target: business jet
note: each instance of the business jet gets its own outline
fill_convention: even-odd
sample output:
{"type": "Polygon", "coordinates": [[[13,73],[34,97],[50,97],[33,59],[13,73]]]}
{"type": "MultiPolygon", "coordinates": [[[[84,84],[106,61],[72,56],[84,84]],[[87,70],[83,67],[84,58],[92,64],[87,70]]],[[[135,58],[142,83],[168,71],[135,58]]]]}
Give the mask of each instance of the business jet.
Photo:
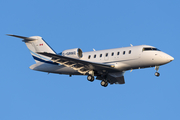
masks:
{"type": "Polygon", "coordinates": [[[21,41],[25,42],[25,43],[36,63],[30,66],[30,69],[49,73],[64,74],[71,76],[74,75],[86,75],[88,81],[93,82],[96,76],[96,80],[101,80],[101,85],[106,88],[110,84],[124,84],[125,82],[124,77],[124,73],[129,70],[131,71],[135,69],[139,69],[151,67],[155,67],[156,73],[155,71],[155,76],[160,76],[159,70],[159,66],[166,64],[174,60],[174,58],[167,54],[152,46],[147,45],[143,45],[126,47],[111,49],[94,51],[88,52],[84,52],[79,48],[69,49],[62,52],[58,54],[39,36],[26,37],[10,34],[6,35],[24,39],[21,41]]]}

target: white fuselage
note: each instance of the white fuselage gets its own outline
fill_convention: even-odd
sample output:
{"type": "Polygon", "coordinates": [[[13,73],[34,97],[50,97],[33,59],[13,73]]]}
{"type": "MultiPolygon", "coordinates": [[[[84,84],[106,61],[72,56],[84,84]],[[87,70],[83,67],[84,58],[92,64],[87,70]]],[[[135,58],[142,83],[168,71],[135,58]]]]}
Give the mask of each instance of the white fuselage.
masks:
{"type": "Polygon", "coordinates": [[[143,51],[143,48],[154,48],[154,47],[146,45],[140,45],[142,46],[137,46],[127,47],[112,49],[96,51],[89,52],[85,52],[82,59],[93,62],[102,63],[111,64],[115,66],[115,69],[117,69],[121,71],[133,69],[150,67],[163,65],[164,64],[168,63],[174,59],[174,58],[167,54],[161,51],[155,50],[151,50],[143,51]],[[101,53],[103,55],[100,57],[101,53]],[[88,58],[90,54],[90,59],[88,58]]]}
{"type": "MultiPolygon", "coordinates": [[[[83,53],[83,57],[79,59],[86,61],[104,64],[113,65],[115,70],[120,71],[124,71],[128,70],[144,68],[158,66],[171,62],[174,58],[167,54],[151,46],[145,45],[141,45],[139,46],[135,46],[118,48],[114,49],[101,50],[97,51],[85,52],[83,53]],[[148,49],[150,48],[154,48],[154,49],[150,50],[148,49]]],[[[53,73],[65,74],[76,75],[80,74],[75,70],[71,68],[63,66],[64,65],[56,65],[44,63],[38,63],[41,65],[36,64],[31,66],[30,69],[46,72],[53,73]]]]}

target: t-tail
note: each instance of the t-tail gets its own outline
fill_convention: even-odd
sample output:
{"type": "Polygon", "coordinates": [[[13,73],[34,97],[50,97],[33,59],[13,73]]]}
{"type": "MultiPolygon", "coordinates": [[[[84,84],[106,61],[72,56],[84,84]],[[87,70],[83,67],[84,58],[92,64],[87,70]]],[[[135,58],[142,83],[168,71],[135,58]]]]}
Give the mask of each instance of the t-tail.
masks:
{"type": "Polygon", "coordinates": [[[49,57],[38,54],[36,53],[40,52],[44,52],[56,54],[54,50],[52,49],[51,48],[42,38],[43,37],[38,36],[26,37],[15,35],[8,34],[6,35],[11,36],[23,39],[22,41],[25,42],[26,45],[30,51],[30,52],[34,59],[36,63],[43,62],[51,62],[51,58],[49,58],[49,57]]]}

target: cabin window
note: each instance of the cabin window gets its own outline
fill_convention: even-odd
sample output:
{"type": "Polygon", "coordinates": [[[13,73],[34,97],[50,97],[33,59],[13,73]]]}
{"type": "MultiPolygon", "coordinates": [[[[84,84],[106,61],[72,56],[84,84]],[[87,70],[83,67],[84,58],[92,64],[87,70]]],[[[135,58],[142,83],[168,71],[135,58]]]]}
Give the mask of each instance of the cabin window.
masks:
{"type": "Polygon", "coordinates": [[[113,51],[111,55],[114,56],[114,52],[113,51]]]}
{"type": "Polygon", "coordinates": [[[102,54],[100,54],[100,57],[102,57],[102,54]]]}
{"type": "Polygon", "coordinates": [[[117,55],[121,54],[119,53],[121,52],[117,52],[117,55]]]}
{"type": "Polygon", "coordinates": [[[89,60],[91,57],[91,55],[89,55],[88,58],[89,60]]]}
{"type": "Polygon", "coordinates": [[[96,55],[94,55],[94,58],[96,58],[96,55]]]}
{"type": "Polygon", "coordinates": [[[131,50],[129,50],[129,54],[131,54],[131,50]]]}
{"type": "Polygon", "coordinates": [[[125,55],[125,51],[123,51],[123,55],[125,55]]]}
{"type": "Polygon", "coordinates": [[[106,53],[106,58],[108,55],[108,53],[106,53]]]}

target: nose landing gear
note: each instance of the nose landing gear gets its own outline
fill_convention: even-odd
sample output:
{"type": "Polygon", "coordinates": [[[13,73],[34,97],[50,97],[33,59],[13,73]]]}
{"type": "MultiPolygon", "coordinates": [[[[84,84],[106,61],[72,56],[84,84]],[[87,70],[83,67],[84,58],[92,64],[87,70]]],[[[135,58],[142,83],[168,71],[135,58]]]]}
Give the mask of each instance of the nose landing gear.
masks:
{"type": "Polygon", "coordinates": [[[159,71],[158,73],[159,67],[160,66],[155,66],[155,70],[156,70],[155,76],[159,77],[160,75],[159,71]]]}
{"type": "Polygon", "coordinates": [[[161,75],[159,74],[161,73],[157,72],[156,71],[155,76],[159,77],[161,75]]]}

